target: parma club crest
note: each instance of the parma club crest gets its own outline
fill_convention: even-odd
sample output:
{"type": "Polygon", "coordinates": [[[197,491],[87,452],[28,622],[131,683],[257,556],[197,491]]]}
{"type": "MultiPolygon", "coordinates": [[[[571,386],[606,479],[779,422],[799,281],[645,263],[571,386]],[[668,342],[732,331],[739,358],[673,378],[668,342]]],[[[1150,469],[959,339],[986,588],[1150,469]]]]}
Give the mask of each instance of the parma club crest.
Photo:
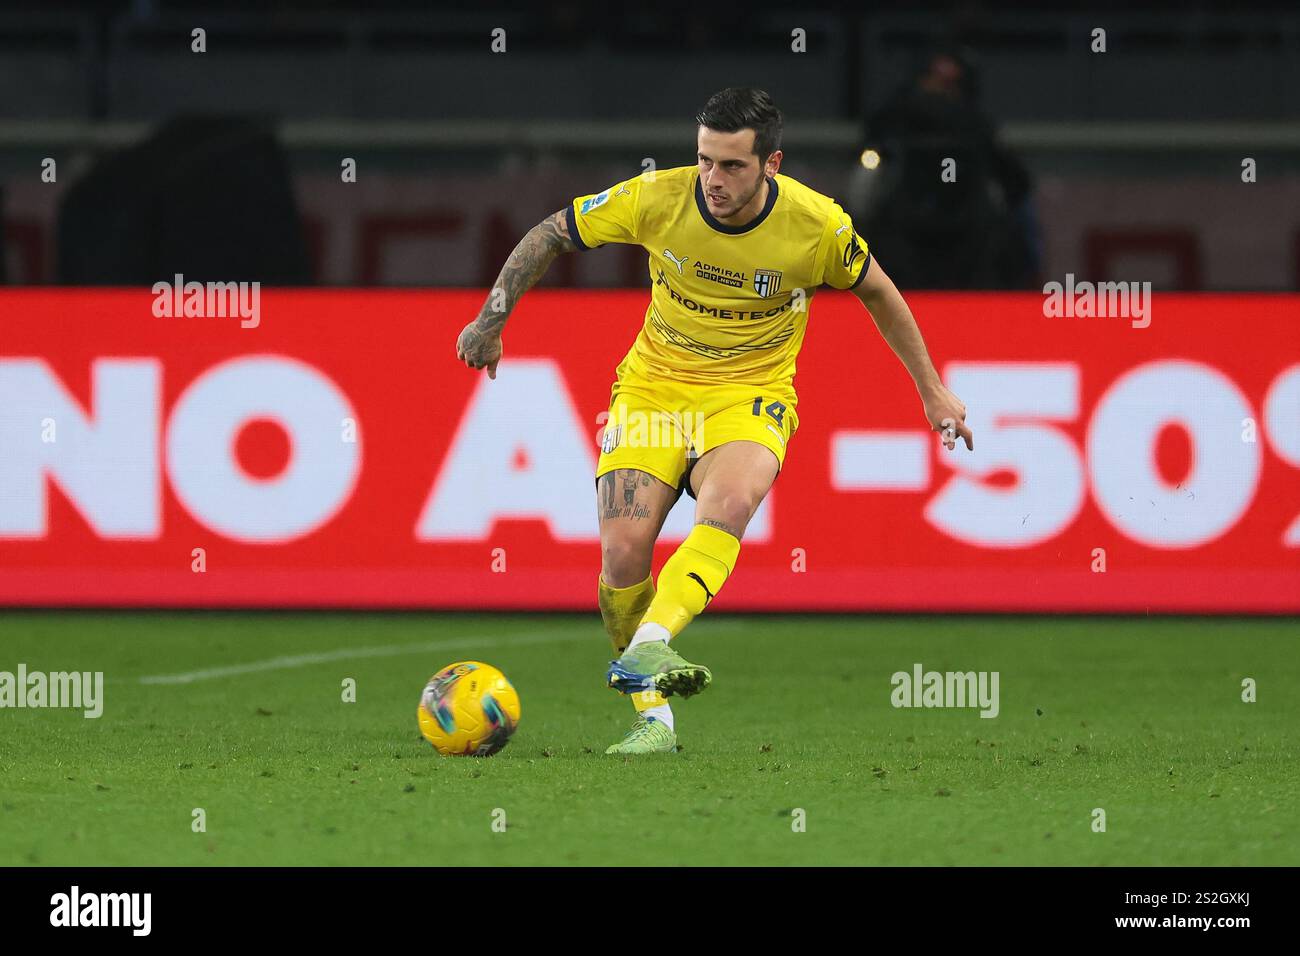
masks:
{"type": "Polygon", "coordinates": [[[780,289],[782,272],[773,270],[754,270],[753,285],[757,294],[762,297],[769,297],[778,293],[780,289]]]}

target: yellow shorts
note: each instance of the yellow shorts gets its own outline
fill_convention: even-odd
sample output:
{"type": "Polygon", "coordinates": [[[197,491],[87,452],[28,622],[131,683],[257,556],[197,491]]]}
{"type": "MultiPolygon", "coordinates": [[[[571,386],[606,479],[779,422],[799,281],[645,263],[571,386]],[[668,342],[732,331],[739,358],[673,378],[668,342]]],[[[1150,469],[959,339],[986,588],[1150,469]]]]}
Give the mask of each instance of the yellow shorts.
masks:
{"type": "Polygon", "coordinates": [[[750,440],[770,448],[778,459],[778,470],[783,464],[787,446],[798,427],[794,393],[788,384],[780,383],[769,386],[715,384],[700,385],[626,377],[614,384],[595,478],[615,469],[630,468],[641,470],[694,497],[688,477],[695,460],[713,448],[733,440],[750,440]]]}

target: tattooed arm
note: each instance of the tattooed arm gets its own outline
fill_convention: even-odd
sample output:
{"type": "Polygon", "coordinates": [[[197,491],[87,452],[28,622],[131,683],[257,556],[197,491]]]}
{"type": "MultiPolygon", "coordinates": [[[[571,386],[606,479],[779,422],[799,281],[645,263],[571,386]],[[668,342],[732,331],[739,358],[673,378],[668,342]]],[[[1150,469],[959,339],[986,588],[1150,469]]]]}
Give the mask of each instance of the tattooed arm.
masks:
{"type": "Polygon", "coordinates": [[[477,318],[463,329],[457,340],[457,358],[473,369],[487,368],[489,378],[495,379],[497,366],[502,354],[502,330],[508,317],[523,294],[537,282],[560,253],[575,251],[577,247],[569,236],[564,209],[560,210],[532,228],[517,245],[503,267],[477,318]]]}

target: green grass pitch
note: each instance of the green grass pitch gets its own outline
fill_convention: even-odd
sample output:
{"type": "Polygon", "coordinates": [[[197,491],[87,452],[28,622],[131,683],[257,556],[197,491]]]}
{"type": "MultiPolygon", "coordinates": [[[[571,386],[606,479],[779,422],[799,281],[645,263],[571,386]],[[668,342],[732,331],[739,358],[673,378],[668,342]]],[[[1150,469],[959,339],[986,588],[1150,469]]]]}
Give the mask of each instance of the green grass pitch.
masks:
{"type": "Polygon", "coordinates": [[[631,723],[631,704],[602,685],[609,646],[596,615],[0,612],[0,671],[104,671],[106,704],[99,720],[68,710],[0,709],[0,865],[479,865],[554,864],[1177,865],[1300,864],[1300,659],[1296,619],[797,616],[705,616],[681,636],[680,650],[714,669],[714,686],[675,708],[682,753],[632,760],[602,755],[631,723]],[[508,748],[491,759],[440,758],[419,738],[414,712],[423,683],[440,665],[477,657],[502,668],[522,694],[523,723],[508,748]],[[918,662],[927,670],[999,672],[1000,715],[983,720],[975,710],[893,708],[889,676],[918,662]],[[1242,702],[1242,680],[1256,680],[1258,701],[1242,702]],[[141,677],[193,675],[187,683],[142,682],[141,677]],[[344,678],[356,679],[357,701],[342,701],[344,678]],[[206,833],[192,830],[194,808],[205,811],[206,833]],[[1094,809],[1104,809],[1106,832],[1094,832],[1094,809]]]}

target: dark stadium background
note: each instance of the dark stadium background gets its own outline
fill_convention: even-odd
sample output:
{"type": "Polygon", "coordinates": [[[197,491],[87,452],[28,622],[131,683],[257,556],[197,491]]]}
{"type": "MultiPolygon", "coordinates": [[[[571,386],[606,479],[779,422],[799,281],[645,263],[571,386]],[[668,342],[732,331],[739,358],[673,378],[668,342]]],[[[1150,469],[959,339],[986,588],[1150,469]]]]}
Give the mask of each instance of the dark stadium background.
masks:
{"type": "MultiPolygon", "coordinates": [[[[9,4],[0,12],[0,175],[4,183],[5,275],[9,284],[130,281],[129,264],[106,252],[124,243],[161,245],[194,271],[224,266],[249,237],[270,235],[254,262],[266,282],[348,285],[486,286],[519,234],[577,192],[595,192],[645,156],[662,167],[691,163],[691,117],[713,89],[744,82],[766,86],[787,115],[786,171],[861,211],[870,186],[859,161],[863,148],[900,143],[874,138],[866,123],[905,87],[937,48],[968,56],[967,90],[999,134],[1002,157],[1015,168],[990,170],[996,200],[968,228],[971,236],[1001,230],[1025,245],[1002,270],[923,276],[928,286],[1027,288],[1089,264],[1100,280],[1140,264],[1159,289],[1291,291],[1300,287],[1297,12],[1290,4],[806,4],[747,3],[743,15],[701,12],[689,4],[504,3],[480,6],[390,2],[193,3],[137,2],[9,4]],[[188,214],[203,215],[205,201],[226,212],[203,239],[154,243],[157,222],[106,235],[93,198],[104,191],[137,202],[185,202],[188,214]],[[221,124],[254,120],[268,124],[259,148],[216,153],[198,144],[222,140],[221,124]],[[257,179],[237,197],[192,194],[212,168],[257,179]],[[1227,162],[1249,153],[1263,173],[1248,192],[1214,174],[1227,162]],[[339,155],[357,158],[363,185],[345,203],[335,199],[339,155]],[[57,158],[62,174],[53,186],[26,175],[33,160],[57,158]],[[1107,29],[1109,52],[1093,55],[1081,40],[1097,25],[1107,29]],[[193,55],[184,42],[195,25],[208,30],[210,53],[193,55]],[[191,144],[181,156],[167,148],[167,122],[193,124],[170,134],[191,144]],[[131,171],[113,171],[115,153],[143,149],[131,171]],[[489,54],[491,30],[506,30],[506,53],[489,54]],[[794,27],[806,30],[806,54],[790,53],[794,27]],[[101,178],[80,197],[75,182],[93,169],[101,178]]],[[[618,250],[571,269],[558,265],[547,284],[621,287],[644,278],[639,251],[618,250]]],[[[886,262],[895,229],[869,238],[886,262]]],[[[949,143],[980,149],[951,126],[949,143]]],[[[164,257],[149,274],[175,272],[164,257]]]]}

